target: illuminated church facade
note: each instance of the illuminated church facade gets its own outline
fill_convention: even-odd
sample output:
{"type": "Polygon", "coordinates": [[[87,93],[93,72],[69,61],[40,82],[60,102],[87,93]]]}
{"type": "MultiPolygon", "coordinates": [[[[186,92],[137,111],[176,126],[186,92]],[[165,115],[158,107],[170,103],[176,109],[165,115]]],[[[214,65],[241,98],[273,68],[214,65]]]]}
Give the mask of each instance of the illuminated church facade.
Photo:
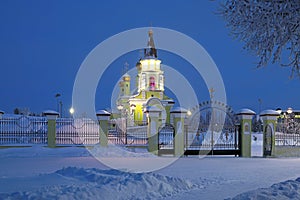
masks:
{"type": "Polygon", "coordinates": [[[136,125],[141,122],[147,120],[144,111],[147,106],[152,106],[154,105],[162,111],[160,118],[163,123],[170,123],[170,119],[169,114],[170,110],[174,104],[174,102],[172,99],[165,95],[164,82],[164,72],[161,68],[161,61],[158,57],[153,38],[153,33],[151,29],[148,33],[149,37],[148,41],[147,46],[144,50],[144,54],[142,58],[137,62],[136,66],[137,72],[136,81],[136,88],[134,93],[132,95],[130,84],[131,78],[129,74],[125,73],[119,83],[120,90],[119,97],[117,101],[117,105],[122,115],[128,119],[136,125]]]}

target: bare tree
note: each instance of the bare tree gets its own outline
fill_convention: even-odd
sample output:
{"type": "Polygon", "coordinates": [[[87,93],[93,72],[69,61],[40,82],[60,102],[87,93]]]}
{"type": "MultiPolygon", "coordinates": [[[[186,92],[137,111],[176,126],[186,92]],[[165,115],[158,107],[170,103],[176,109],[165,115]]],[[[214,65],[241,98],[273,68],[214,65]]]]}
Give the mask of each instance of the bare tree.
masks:
{"type": "Polygon", "coordinates": [[[291,67],[291,77],[297,76],[300,77],[300,57],[299,53],[300,49],[300,0],[225,0],[220,9],[220,14],[224,17],[226,24],[230,29],[231,34],[237,39],[245,43],[244,48],[250,51],[260,58],[257,67],[266,66],[269,62],[282,64],[280,65],[291,67]],[[283,60],[284,55],[288,55],[288,60],[283,60]]]}

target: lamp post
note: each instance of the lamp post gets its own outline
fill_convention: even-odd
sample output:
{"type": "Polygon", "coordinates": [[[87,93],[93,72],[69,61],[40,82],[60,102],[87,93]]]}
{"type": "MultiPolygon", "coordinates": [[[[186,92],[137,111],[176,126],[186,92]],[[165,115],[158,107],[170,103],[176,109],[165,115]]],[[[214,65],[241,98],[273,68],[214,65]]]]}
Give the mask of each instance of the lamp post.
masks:
{"type": "Polygon", "coordinates": [[[57,109],[56,109],[60,116],[61,118],[62,116],[62,101],[59,101],[59,97],[61,97],[61,94],[59,93],[58,92],[55,96],[56,99],[57,109]]]}
{"type": "Polygon", "coordinates": [[[294,115],[293,111],[291,107],[289,107],[286,112],[287,114],[286,121],[287,119],[286,123],[287,133],[293,133],[294,131],[294,115]]]}
{"type": "Polygon", "coordinates": [[[63,104],[61,100],[59,103],[59,111],[61,119],[63,116],[63,110],[62,112],[63,108],[62,110],[63,104]]]}
{"type": "Polygon", "coordinates": [[[122,133],[123,131],[126,135],[127,124],[128,122],[127,117],[128,113],[127,115],[127,111],[126,107],[124,110],[124,106],[122,104],[118,104],[117,107],[117,108],[120,112],[121,126],[122,133]]]}

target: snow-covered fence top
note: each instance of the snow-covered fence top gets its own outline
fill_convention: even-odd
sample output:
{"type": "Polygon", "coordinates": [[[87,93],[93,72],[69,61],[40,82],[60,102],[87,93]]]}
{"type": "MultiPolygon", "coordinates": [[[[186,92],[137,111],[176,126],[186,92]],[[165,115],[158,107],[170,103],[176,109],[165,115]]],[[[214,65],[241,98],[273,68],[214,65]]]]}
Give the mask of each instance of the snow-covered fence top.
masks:
{"type": "MultiPolygon", "coordinates": [[[[48,125],[47,118],[43,117],[19,115],[5,114],[0,120],[0,145],[7,146],[42,144],[47,144],[48,140],[48,125]]],[[[100,143],[99,128],[99,122],[88,118],[72,119],[74,118],[56,118],[56,133],[55,142],[57,146],[68,145],[94,145],[100,143]]],[[[126,120],[122,119],[109,120],[109,131],[108,138],[111,143],[122,145],[147,145],[147,123],[141,122],[136,123],[135,126],[127,126],[126,120]]]]}
{"type": "Polygon", "coordinates": [[[47,119],[44,117],[27,116],[21,115],[4,115],[2,119],[0,119],[0,145],[7,145],[30,144],[47,144],[47,119]]]}

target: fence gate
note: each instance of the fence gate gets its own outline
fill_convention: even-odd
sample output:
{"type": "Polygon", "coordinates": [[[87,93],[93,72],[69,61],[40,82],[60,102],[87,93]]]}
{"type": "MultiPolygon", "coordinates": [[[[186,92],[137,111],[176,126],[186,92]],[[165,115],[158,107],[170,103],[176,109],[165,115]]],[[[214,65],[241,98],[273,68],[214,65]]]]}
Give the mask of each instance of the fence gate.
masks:
{"type": "Polygon", "coordinates": [[[175,129],[172,124],[165,123],[160,126],[158,133],[158,153],[159,155],[164,154],[174,154],[174,143],[175,133],[175,129]]]}
{"type": "Polygon", "coordinates": [[[269,124],[266,128],[266,130],[264,136],[264,156],[271,156],[272,148],[272,139],[273,135],[271,126],[269,124]]]}
{"type": "Polygon", "coordinates": [[[147,146],[148,142],[147,137],[147,122],[143,121],[139,121],[135,122],[131,125],[128,125],[126,118],[116,118],[118,119],[114,119],[110,120],[108,124],[109,128],[108,136],[108,140],[110,144],[120,145],[131,146],[147,146]]]}
{"type": "Polygon", "coordinates": [[[264,139],[263,126],[263,122],[262,118],[258,115],[254,115],[252,119],[251,134],[251,156],[260,157],[262,157],[264,153],[263,147],[264,139]]]}
{"type": "Polygon", "coordinates": [[[127,135],[127,122],[125,118],[121,118],[117,119],[114,119],[109,121],[108,126],[108,141],[110,144],[121,145],[126,145],[128,144],[127,135]]]}
{"type": "Polygon", "coordinates": [[[185,132],[185,155],[197,155],[201,154],[220,155],[239,155],[240,150],[239,143],[239,138],[238,136],[239,128],[236,117],[231,108],[223,103],[215,101],[208,101],[200,104],[191,111],[192,115],[188,121],[185,132]]]}

